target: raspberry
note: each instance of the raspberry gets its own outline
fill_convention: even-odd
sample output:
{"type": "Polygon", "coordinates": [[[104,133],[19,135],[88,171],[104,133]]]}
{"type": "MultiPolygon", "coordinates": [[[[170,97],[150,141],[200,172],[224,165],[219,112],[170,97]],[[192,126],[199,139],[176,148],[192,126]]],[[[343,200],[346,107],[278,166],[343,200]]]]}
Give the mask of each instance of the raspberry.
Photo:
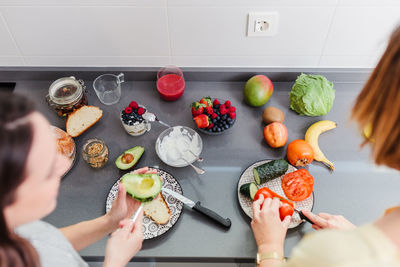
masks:
{"type": "Polygon", "coordinates": [[[221,109],[220,112],[221,115],[224,115],[229,112],[228,111],[225,107],[225,109],[221,109]]]}
{"type": "Polygon", "coordinates": [[[124,110],[126,114],[129,114],[133,112],[131,111],[133,111],[131,107],[126,107],[124,110]]]}
{"type": "Polygon", "coordinates": [[[222,110],[226,110],[226,106],[223,104],[224,105],[220,105],[219,109],[222,110]]]}
{"type": "Polygon", "coordinates": [[[213,123],[209,123],[211,124],[206,128],[209,129],[210,129],[214,127],[214,124],[213,123]]]}
{"type": "Polygon", "coordinates": [[[229,108],[229,113],[234,113],[236,110],[237,109],[233,106],[232,106],[230,107],[229,108]]]}
{"type": "Polygon", "coordinates": [[[138,108],[137,114],[140,115],[144,114],[146,111],[144,108],[140,107],[141,108],[138,108]]]}
{"type": "Polygon", "coordinates": [[[236,116],[236,113],[230,113],[228,114],[231,119],[234,120],[236,116]]]}
{"type": "Polygon", "coordinates": [[[133,109],[137,109],[138,107],[138,103],[134,101],[132,101],[129,105],[129,107],[133,109]]]}
{"type": "Polygon", "coordinates": [[[215,112],[214,111],[212,107],[207,107],[206,109],[206,113],[210,115],[211,115],[215,112]]]}
{"type": "Polygon", "coordinates": [[[211,118],[214,119],[218,116],[217,113],[213,113],[212,115],[211,113],[211,118]]]}
{"type": "Polygon", "coordinates": [[[231,102],[228,100],[223,104],[228,108],[231,106],[231,102]]]}
{"type": "Polygon", "coordinates": [[[217,100],[219,99],[214,99],[213,104],[213,106],[219,105],[221,103],[217,100]]]}

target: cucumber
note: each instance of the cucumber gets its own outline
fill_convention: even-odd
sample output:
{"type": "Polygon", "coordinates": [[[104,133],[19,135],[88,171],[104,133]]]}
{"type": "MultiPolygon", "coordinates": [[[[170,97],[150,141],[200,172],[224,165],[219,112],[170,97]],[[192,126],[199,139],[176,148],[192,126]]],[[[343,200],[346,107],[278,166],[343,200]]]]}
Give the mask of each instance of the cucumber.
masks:
{"type": "Polygon", "coordinates": [[[255,195],[258,190],[258,189],[257,185],[253,182],[251,183],[247,183],[242,185],[239,190],[244,196],[249,197],[253,200],[255,195]]]}
{"type": "Polygon", "coordinates": [[[288,164],[285,160],[281,159],[277,160],[273,160],[267,163],[261,165],[253,169],[253,173],[256,184],[259,185],[273,179],[285,174],[288,169],[288,164]]]}

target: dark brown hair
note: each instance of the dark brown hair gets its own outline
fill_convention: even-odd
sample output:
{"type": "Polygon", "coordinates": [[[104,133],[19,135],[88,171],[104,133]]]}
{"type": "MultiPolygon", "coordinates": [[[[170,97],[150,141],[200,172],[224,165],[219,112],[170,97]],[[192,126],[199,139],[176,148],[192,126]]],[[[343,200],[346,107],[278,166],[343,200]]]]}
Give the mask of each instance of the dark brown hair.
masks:
{"type": "Polygon", "coordinates": [[[25,175],[25,166],[32,142],[33,136],[33,129],[26,116],[34,112],[34,106],[27,98],[10,93],[0,92],[0,210],[0,267],[40,267],[38,254],[29,242],[15,234],[13,230],[7,224],[4,211],[7,206],[13,203],[18,186],[23,182],[25,175]]]}
{"type": "Polygon", "coordinates": [[[364,129],[368,124],[372,124],[372,130],[370,138],[371,142],[373,159],[378,166],[382,164],[393,168],[400,169],[400,27],[397,27],[390,39],[388,46],[378,64],[357,99],[352,111],[352,118],[358,122],[361,129],[364,129]]]}

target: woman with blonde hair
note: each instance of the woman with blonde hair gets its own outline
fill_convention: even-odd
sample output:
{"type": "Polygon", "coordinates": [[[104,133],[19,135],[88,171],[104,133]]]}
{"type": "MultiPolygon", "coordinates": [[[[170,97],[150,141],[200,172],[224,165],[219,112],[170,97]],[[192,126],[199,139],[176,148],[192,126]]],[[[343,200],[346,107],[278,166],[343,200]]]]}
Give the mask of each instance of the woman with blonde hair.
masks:
{"type": "MultiPolygon", "coordinates": [[[[304,212],[309,219],[314,222],[313,228],[317,230],[327,229],[306,236],[293,250],[290,259],[284,264],[283,251],[283,245],[290,220],[288,216],[282,223],[279,217],[279,199],[260,199],[253,203],[254,218],[251,224],[258,247],[259,266],[264,267],[281,266],[286,267],[303,266],[307,267],[322,266],[326,267],[335,266],[357,267],[362,266],[380,267],[387,266],[400,266],[400,208],[396,207],[387,210],[383,216],[376,221],[357,228],[342,216],[323,213],[316,215],[310,212],[304,212]]],[[[372,156],[376,164],[384,165],[400,171],[400,26],[392,34],[387,48],[375,69],[358,97],[352,110],[352,118],[357,121],[361,130],[369,125],[373,125],[370,140],[375,140],[369,143],[372,149],[372,156]]]]}

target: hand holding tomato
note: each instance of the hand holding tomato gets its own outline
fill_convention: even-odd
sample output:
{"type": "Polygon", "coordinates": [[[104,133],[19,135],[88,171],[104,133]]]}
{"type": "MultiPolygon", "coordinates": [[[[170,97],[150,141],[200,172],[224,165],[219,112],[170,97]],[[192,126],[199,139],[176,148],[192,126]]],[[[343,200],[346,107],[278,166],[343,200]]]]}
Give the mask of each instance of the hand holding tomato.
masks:
{"type": "MultiPolygon", "coordinates": [[[[266,187],[264,187],[259,189],[256,193],[254,197],[254,201],[257,201],[261,196],[265,199],[270,198],[278,198],[280,201],[279,209],[279,213],[281,221],[282,221],[288,216],[292,216],[294,212],[294,203],[288,200],[266,187]]],[[[262,209],[263,205],[261,202],[261,207],[262,209]]]]}
{"type": "Polygon", "coordinates": [[[281,201],[277,198],[268,198],[264,199],[264,195],[260,194],[257,200],[253,202],[253,218],[251,225],[258,248],[259,252],[275,251],[283,255],[283,247],[286,234],[291,220],[291,216],[286,216],[283,221],[281,221],[279,211],[281,201]]]}

